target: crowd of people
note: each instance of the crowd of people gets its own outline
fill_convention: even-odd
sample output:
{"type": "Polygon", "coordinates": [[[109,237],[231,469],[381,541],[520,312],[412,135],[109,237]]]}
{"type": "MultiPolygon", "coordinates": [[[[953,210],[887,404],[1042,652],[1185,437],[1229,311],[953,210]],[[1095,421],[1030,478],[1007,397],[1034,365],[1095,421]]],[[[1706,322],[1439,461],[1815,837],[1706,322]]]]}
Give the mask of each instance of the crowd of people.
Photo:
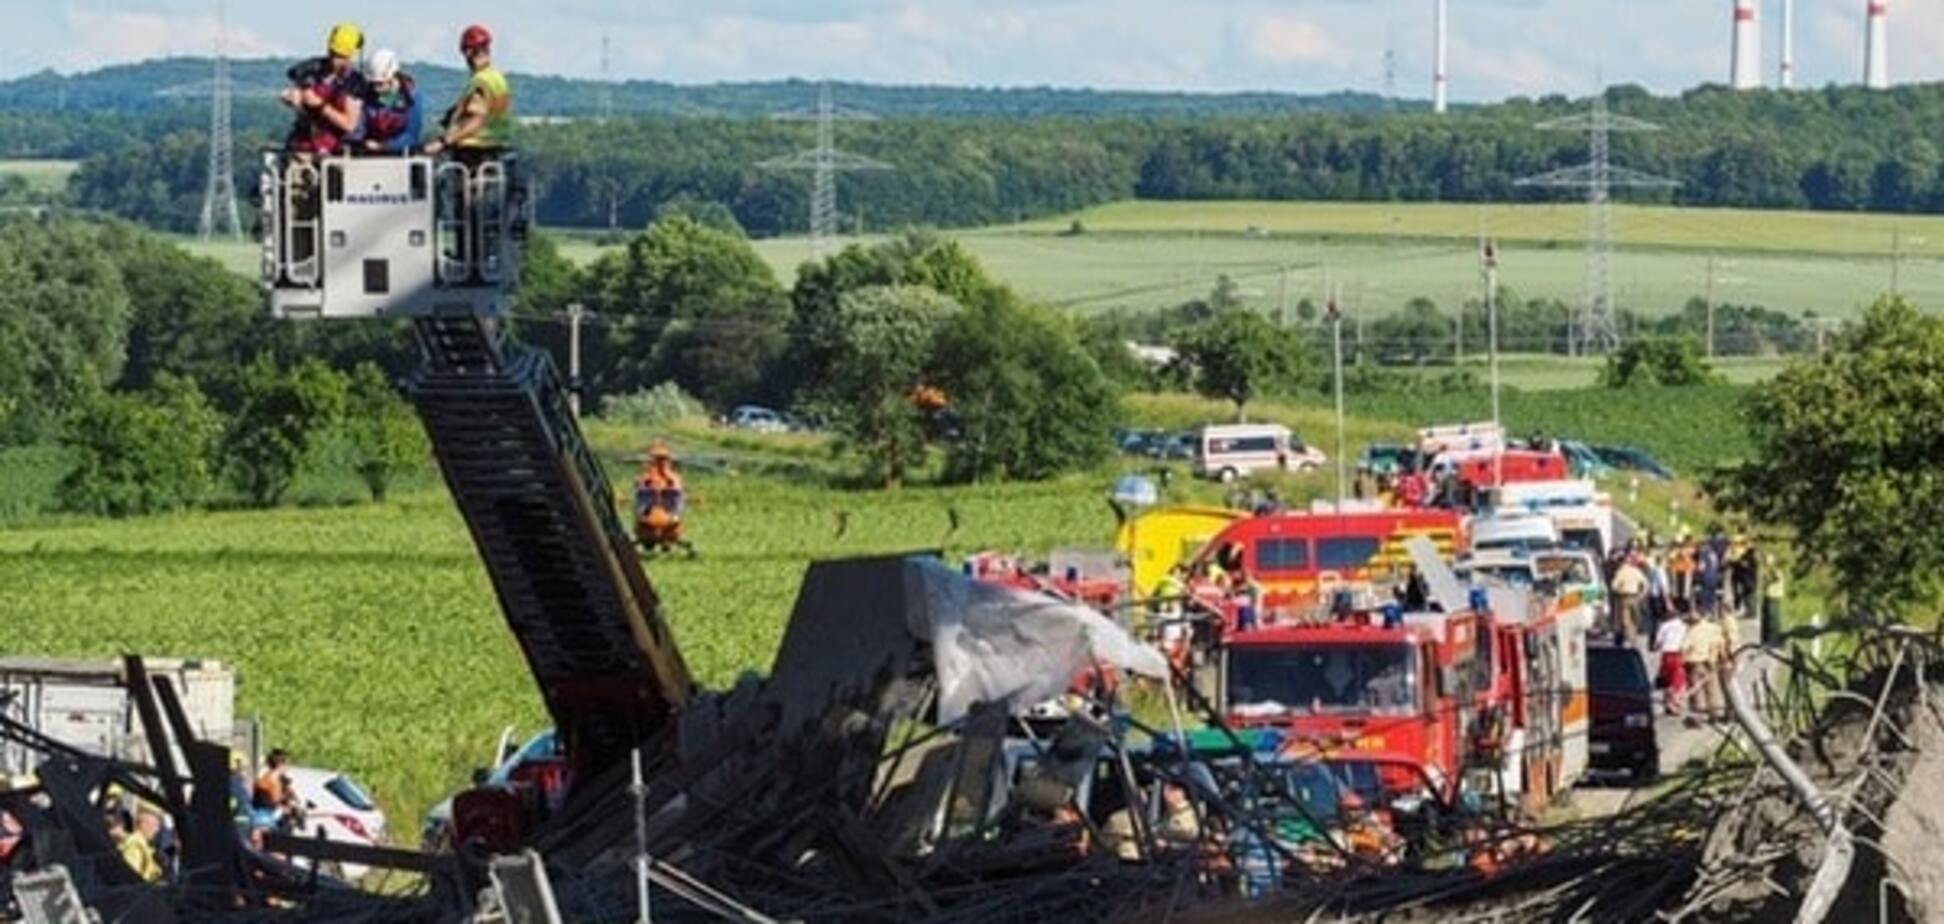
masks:
{"type": "MultiPolygon", "coordinates": [[[[145,882],[176,882],[181,874],[181,844],[173,821],[163,809],[112,783],[100,793],[102,829],[115,852],[137,878],[145,882]]],[[[303,823],[303,806],[292,787],[288,775],[289,757],[282,749],[270,751],[260,772],[252,778],[241,754],[234,756],[230,786],[231,806],[235,820],[254,848],[262,850],[267,831],[291,832],[303,823]]],[[[11,897],[6,887],[6,874],[32,855],[31,837],[21,818],[0,808],[0,899],[11,897]]],[[[34,787],[33,777],[0,778],[0,792],[34,787]]],[[[44,810],[53,808],[45,794],[36,794],[31,803],[44,810]]],[[[5,917],[5,902],[0,900],[0,917],[5,917]]]]}
{"type": "Polygon", "coordinates": [[[484,26],[472,25],[462,32],[459,49],[471,74],[458,100],[443,114],[438,134],[422,140],[422,108],[415,80],[402,70],[398,54],[387,48],[365,54],[365,35],[355,24],[341,23],[329,30],[324,54],[289,68],[290,86],[280,93],[280,100],[296,114],[286,145],[287,150],[300,158],[341,154],[396,154],[416,150],[435,155],[449,149],[457,153],[497,149],[506,143],[511,113],[511,89],[505,77],[492,63],[492,35],[484,26]]]}
{"type": "Polygon", "coordinates": [[[1609,560],[1607,572],[1612,632],[1616,642],[1653,652],[1657,687],[1663,691],[1666,713],[1685,717],[1690,725],[1725,718],[1725,685],[1732,676],[1735,653],[1742,644],[1741,619],[1758,616],[1766,634],[1779,624],[1787,593],[1786,572],[1747,535],[1729,536],[1716,524],[1701,538],[1685,533],[1666,545],[1630,542],[1609,560]]]}

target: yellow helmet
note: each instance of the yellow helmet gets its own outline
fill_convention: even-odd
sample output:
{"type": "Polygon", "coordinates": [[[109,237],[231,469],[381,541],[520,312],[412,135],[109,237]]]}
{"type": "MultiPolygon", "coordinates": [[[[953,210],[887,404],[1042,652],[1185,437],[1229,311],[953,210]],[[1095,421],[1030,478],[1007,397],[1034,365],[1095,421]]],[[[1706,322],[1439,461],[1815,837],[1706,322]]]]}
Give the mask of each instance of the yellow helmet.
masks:
{"type": "Polygon", "coordinates": [[[348,58],[353,57],[363,48],[364,40],[361,30],[355,25],[350,23],[339,23],[332,28],[327,39],[327,49],[330,54],[348,58]]]}

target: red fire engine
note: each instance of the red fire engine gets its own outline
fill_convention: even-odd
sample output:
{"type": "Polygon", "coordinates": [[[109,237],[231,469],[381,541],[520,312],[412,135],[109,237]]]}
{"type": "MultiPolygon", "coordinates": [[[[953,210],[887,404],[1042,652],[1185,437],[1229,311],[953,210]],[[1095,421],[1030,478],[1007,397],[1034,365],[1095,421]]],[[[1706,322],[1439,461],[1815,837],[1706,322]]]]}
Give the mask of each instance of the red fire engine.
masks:
{"type": "Polygon", "coordinates": [[[1441,557],[1449,560],[1466,542],[1462,518],[1454,511],[1372,509],[1337,512],[1295,512],[1240,519],[1224,529],[1195,557],[1190,575],[1203,575],[1212,562],[1229,572],[1239,565],[1263,591],[1263,608],[1272,609],[1316,597],[1335,586],[1365,582],[1402,567],[1409,559],[1403,545],[1413,536],[1429,537],[1441,557]]]}
{"type": "Polygon", "coordinates": [[[1472,757],[1474,732],[1492,683],[1491,615],[1487,612],[1405,613],[1394,603],[1378,609],[1361,608],[1331,617],[1293,622],[1268,621],[1251,629],[1231,624],[1223,640],[1219,667],[1224,713],[1234,725],[1279,728],[1292,740],[1307,742],[1319,755],[1348,750],[1395,756],[1423,767],[1432,778],[1447,786],[1459,779],[1472,757]]]}

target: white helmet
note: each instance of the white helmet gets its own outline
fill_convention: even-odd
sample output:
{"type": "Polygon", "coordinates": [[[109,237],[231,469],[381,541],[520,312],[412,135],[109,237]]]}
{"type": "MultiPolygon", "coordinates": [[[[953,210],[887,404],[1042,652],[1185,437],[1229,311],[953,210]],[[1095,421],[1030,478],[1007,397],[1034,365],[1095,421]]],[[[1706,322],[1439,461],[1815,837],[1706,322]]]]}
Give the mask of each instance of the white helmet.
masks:
{"type": "Polygon", "coordinates": [[[378,50],[369,55],[364,64],[364,72],[367,79],[375,83],[391,80],[397,75],[399,68],[398,55],[392,50],[387,48],[378,50]]]}

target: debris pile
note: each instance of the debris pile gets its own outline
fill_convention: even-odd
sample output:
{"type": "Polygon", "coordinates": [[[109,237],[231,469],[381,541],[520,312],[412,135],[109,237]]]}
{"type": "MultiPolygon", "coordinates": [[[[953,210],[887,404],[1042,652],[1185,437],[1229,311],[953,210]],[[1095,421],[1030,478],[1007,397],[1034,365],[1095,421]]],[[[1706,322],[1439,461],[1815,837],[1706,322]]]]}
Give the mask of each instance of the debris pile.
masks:
{"type": "Polygon", "coordinates": [[[149,920],[518,921],[517,907],[548,907],[567,921],[635,921],[645,901],[655,920],[816,921],[1239,920],[1776,920],[1793,918],[1825,867],[1834,819],[1855,846],[1852,863],[1824,876],[1834,894],[1827,920],[1876,919],[1880,894],[1889,920],[1919,920],[1938,890],[1919,850],[1935,843],[1939,773],[1938,638],[1895,627],[1845,625],[1840,657],[1810,658],[1805,637],[1745,657],[1785,660],[1786,673],[1749,672],[1767,726],[1809,774],[1817,797],[1807,799],[1739,733],[1667,789],[1610,817],[1539,823],[1477,804],[1362,807],[1315,766],[1262,747],[1257,731],[1230,730],[1181,678],[1105,693],[1105,676],[1165,675],[1169,666],[1086,608],[973,583],[926,558],[885,558],[818,564],[808,575],[771,675],[693,701],[661,740],[642,741],[637,762],[586,782],[526,840],[532,852],[494,859],[469,849],[433,855],[271,839],[259,849],[237,835],[222,782],[227,756],[171,725],[166,682],[144,708],[158,765],[140,766],[30,741],[48,754],[34,787],[0,794],[0,806],[26,826],[12,888],[23,902],[80,902],[110,918],[149,920]],[[182,881],[166,886],[136,882],[99,831],[100,797],[111,783],[169,809],[185,839],[182,881]],[[323,855],[421,875],[415,888],[360,892],[285,861],[323,855]],[[1095,696],[1061,695],[1078,675],[1095,696]]]}

